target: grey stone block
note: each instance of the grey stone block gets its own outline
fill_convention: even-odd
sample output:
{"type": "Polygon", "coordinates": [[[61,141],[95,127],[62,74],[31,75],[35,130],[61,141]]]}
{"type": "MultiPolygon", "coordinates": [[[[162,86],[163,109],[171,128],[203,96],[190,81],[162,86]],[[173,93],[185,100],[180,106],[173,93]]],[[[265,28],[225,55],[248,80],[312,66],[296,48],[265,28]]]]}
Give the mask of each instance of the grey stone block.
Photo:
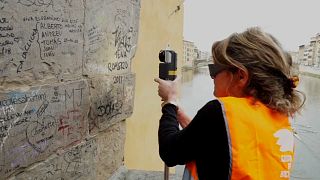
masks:
{"type": "Polygon", "coordinates": [[[5,34],[5,37],[0,36],[0,77],[6,77],[7,81],[19,80],[19,81],[28,79],[33,80],[46,79],[52,77],[59,79],[63,79],[65,75],[72,76],[80,76],[82,72],[82,66],[83,48],[84,40],[83,36],[84,28],[84,6],[83,1],[60,0],[50,1],[36,1],[20,0],[18,1],[6,1],[1,10],[1,18],[5,18],[5,23],[0,25],[3,27],[0,34],[5,34]]]}
{"type": "Polygon", "coordinates": [[[110,75],[117,74],[122,74],[131,72],[131,60],[134,56],[136,50],[138,37],[140,10],[140,0],[87,0],[86,9],[86,20],[85,43],[84,74],[92,75],[97,74],[106,74],[110,75]]]}
{"type": "Polygon", "coordinates": [[[133,111],[134,92],[135,82],[135,74],[127,74],[125,75],[104,76],[92,78],[89,82],[90,86],[90,95],[91,107],[89,117],[90,130],[90,134],[95,134],[99,131],[103,130],[116,123],[120,121],[125,119],[131,115],[133,111]]]}
{"type": "Polygon", "coordinates": [[[124,154],[124,148],[126,128],[125,121],[121,121],[121,122],[115,124],[104,131],[100,132],[98,136],[96,136],[96,141],[98,145],[98,153],[97,158],[98,156],[96,167],[97,165],[97,171],[96,175],[98,180],[109,179],[119,168],[119,167],[123,166],[124,154]]]}
{"type": "Polygon", "coordinates": [[[45,179],[53,179],[84,180],[96,180],[96,165],[95,167],[97,152],[97,147],[95,139],[91,139],[89,140],[71,148],[71,149],[59,155],[54,155],[45,161],[37,164],[23,172],[19,174],[13,179],[18,180],[23,180],[30,179],[28,180],[45,179]]]}
{"type": "Polygon", "coordinates": [[[0,157],[0,176],[7,177],[15,171],[45,158],[56,151],[56,150],[78,142],[88,135],[88,122],[87,118],[89,106],[89,90],[86,81],[76,81],[76,82],[47,85],[33,87],[26,91],[12,91],[9,93],[1,93],[0,96],[0,157]]]}

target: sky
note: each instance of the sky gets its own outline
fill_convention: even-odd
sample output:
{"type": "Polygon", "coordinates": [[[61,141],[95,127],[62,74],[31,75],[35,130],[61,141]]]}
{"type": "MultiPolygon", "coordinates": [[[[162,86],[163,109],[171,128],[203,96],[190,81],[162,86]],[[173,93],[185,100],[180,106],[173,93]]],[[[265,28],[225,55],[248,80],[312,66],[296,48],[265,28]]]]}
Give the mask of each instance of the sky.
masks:
{"type": "Polygon", "coordinates": [[[257,26],[261,27],[264,31],[269,33],[276,37],[287,51],[298,51],[298,47],[309,43],[311,37],[313,37],[318,33],[320,33],[320,0],[184,0],[184,40],[193,41],[198,48],[203,51],[210,51],[212,45],[214,41],[221,40],[227,37],[234,32],[243,32],[247,27],[257,26]]]}

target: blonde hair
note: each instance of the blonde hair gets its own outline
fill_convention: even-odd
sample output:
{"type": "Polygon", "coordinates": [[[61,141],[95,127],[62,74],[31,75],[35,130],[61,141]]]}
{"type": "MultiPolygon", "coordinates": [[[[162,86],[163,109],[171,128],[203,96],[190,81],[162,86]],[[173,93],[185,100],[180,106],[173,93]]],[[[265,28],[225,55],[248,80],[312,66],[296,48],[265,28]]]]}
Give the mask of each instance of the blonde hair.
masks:
{"type": "Polygon", "coordinates": [[[260,101],[270,108],[279,112],[291,115],[301,109],[302,106],[305,100],[305,95],[301,92],[297,91],[292,84],[291,75],[291,58],[290,54],[284,51],[277,39],[271,35],[264,32],[258,27],[252,27],[241,33],[235,33],[223,40],[214,43],[212,47],[212,55],[214,63],[226,65],[232,68],[237,68],[249,73],[249,78],[248,83],[244,91],[245,95],[252,97],[260,101]]]}

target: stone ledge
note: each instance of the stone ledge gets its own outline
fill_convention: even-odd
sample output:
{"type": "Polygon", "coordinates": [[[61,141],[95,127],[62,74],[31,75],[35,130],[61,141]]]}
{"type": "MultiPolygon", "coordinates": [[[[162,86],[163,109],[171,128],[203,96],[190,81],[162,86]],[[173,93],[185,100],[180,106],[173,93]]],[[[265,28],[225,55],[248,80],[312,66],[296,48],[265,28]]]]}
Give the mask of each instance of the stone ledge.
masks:
{"type": "MultiPolygon", "coordinates": [[[[164,172],[160,171],[153,171],[135,170],[128,170],[126,167],[122,166],[117,170],[109,180],[163,180],[164,178],[164,172]]],[[[176,174],[170,174],[169,180],[181,180],[182,178],[182,177],[176,174]]]]}
{"type": "MultiPolygon", "coordinates": [[[[129,170],[126,176],[125,180],[164,180],[164,172],[160,171],[151,171],[133,170],[129,170]]],[[[175,174],[170,174],[170,175],[169,179],[172,180],[178,180],[178,179],[175,174]]]]}

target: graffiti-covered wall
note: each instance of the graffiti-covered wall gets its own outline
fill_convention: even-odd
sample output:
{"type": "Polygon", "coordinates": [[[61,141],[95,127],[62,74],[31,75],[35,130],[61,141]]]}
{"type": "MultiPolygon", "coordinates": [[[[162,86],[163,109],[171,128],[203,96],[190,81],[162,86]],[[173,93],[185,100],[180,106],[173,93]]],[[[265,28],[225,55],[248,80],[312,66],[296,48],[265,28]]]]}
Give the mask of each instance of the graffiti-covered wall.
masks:
{"type": "Polygon", "coordinates": [[[123,150],[125,135],[125,125],[123,120],[131,116],[133,109],[135,82],[135,76],[131,71],[131,61],[135,54],[138,36],[140,11],[140,0],[0,0],[0,179],[104,179],[110,177],[123,163],[123,150]]]}

